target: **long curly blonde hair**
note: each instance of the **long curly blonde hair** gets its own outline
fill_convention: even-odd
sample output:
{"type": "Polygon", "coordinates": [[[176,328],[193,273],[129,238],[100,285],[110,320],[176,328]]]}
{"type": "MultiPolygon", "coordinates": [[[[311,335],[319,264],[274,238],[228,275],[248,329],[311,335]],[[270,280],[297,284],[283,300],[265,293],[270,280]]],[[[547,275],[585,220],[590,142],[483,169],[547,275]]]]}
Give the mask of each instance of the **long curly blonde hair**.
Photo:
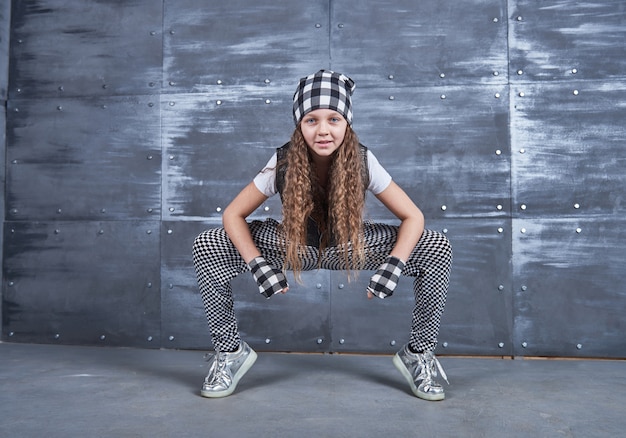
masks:
{"type": "Polygon", "coordinates": [[[363,168],[363,162],[356,133],[348,125],[342,145],[333,153],[326,190],[320,185],[310,151],[298,126],[292,135],[289,149],[285,159],[287,165],[282,200],[282,225],[285,261],[284,267],[292,270],[298,283],[302,269],[303,248],[307,241],[307,227],[309,215],[314,219],[321,233],[318,267],[321,262],[324,249],[330,245],[335,245],[341,257],[343,268],[347,271],[349,279],[352,273],[356,274],[362,267],[365,260],[363,230],[363,212],[365,204],[365,194],[363,168]]]}

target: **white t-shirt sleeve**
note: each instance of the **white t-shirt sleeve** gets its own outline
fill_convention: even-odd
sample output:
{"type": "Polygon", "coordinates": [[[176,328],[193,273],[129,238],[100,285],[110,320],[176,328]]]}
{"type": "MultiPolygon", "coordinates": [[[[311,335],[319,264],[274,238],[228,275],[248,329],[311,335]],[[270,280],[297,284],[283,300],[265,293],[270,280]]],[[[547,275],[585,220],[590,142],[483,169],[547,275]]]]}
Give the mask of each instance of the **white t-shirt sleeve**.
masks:
{"type": "Polygon", "coordinates": [[[392,180],[391,176],[382,166],[372,152],[368,148],[367,154],[367,158],[369,173],[369,180],[370,178],[368,189],[370,191],[375,195],[379,194],[388,187],[392,180]]]}
{"type": "Polygon", "coordinates": [[[265,196],[270,197],[276,194],[276,186],[275,182],[276,178],[276,173],[277,155],[275,152],[266,165],[255,177],[253,181],[258,190],[262,192],[265,196]]]}

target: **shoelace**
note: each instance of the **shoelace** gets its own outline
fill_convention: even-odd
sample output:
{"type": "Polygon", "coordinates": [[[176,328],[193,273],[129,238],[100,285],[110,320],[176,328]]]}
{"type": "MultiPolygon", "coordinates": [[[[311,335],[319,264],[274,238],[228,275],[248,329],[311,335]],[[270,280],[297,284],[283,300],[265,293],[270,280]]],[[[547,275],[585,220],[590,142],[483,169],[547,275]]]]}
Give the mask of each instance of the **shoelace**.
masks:
{"type": "Polygon", "coordinates": [[[442,366],[436,357],[433,354],[432,359],[438,371],[441,376],[446,382],[449,386],[449,380],[448,382],[447,376],[442,366]]]}
{"type": "Polygon", "coordinates": [[[211,361],[214,357],[216,359],[211,366],[207,378],[207,383],[211,384],[216,383],[222,383],[226,376],[225,370],[227,363],[225,354],[221,354],[218,352],[214,353],[208,353],[204,356],[207,361],[211,361]]]}

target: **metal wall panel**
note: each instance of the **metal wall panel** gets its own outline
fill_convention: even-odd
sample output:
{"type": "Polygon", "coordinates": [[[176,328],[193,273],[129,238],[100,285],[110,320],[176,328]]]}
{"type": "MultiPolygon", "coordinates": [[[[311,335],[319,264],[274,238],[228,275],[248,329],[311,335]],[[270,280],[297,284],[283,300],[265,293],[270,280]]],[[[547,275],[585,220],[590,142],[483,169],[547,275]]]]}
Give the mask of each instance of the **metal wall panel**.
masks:
{"type": "MultiPolygon", "coordinates": [[[[165,177],[163,192],[164,205],[163,218],[185,220],[221,217],[221,211],[230,201],[265,165],[277,147],[288,141],[294,126],[291,114],[291,93],[283,89],[277,91],[269,88],[252,91],[228,86],[214,93],[161,95],[164,160],[163,173],[165,177]]],[[[262,209],[264,215],[273,214],[280,218],[280,201],[272,198],[262,209]]]]}
{"type": "Polygon", "coordinates": [[[626,149],[624,143],[626,136],[626,104],[626,82],[569,81],[562,83],[548,83],[516,84],[511,91],[512,196],[514,204],[513,213],[522,217],[539,217],[568,216],[585,214],[604,215],[617,215],[625,213],[623,198],[626,185],[626,149]]]}
{"type": "MultiPolygon", "coordinates": [[[[508,219],[448,219],[432,221],[429,228],[445,232],[452,244],[454,257],[447,305],[442,319],[438,351],[444,354],[475,354],[510,355],[513,350],[511,341],[512,329],[511,309],[512,305],[510,248],[511,249],[510,223],[508,219]]],[[[345,274],[339,272],[331,274],[331,322],[333,329],[333,339],[332,350],[342,352],[394,352],[409,339],[411,316],[414,300],[412,287],[413,278],[403,277],[394,295],[382,301],[378,299],[367,300],[365,290],[372,272],[363,271],[356,282],[347,283],[345,274]]]]}
{"type": "Polygon", "coordinates": [[[397,86],[425,86],[459,84],[505,84],[507,80],[507,45],[506,0],[472,0],[453,4],[446,2],[417,2],[413,0],[390,0],[380,1],[352,0],[348,1],[331,1],[331,48],[330,53],[333,68],[359,77],[363,86],[379,87],[382,80],[397,86]]]}
{"type": "Polygon", "coordinates": [[[7,1],[0,4],[0,101],[6,101],[7,97],[8,82],[9,54],[10,21],[11,2],[7,1]]]}
{"type": "Polygon", "coordinates": [[[8,105],[7,190],[7,212],[9,220],[74,220],[157,219],[160,207],[161,163],[159,101],[150,96],[32,99],[10,100],[8,105]]]}
{"type": "Polygon", "coordinates": [[[623,268],[626,264],[626,253],[623,248],[626,237],[626,223],[622,217],[601,217],[588,215],[574,218],[542,218],[514,219],[513,224],[513,242],[515,355],[524,355],[590,357],[626,357],[626,319],[626,281],[623,274],[623,268]]]}
{"type": "Polygon", "coordinates": [[[159,347],[160,325],[159,221],[109,221],[95,222],[83,221],[59,222],[7,222],[5,226],[3,308],[3,334],[6,339],[17,342],[51,343],[159,347]]]}
{"type": "MultiPolygon", "coordinates": [[[[387,88],[382,86],[375,89],[357,89],[354,96],[355,114],[354,125],[361,141],[372,149],[381,163],[420,207],[428,219],[447,217],[504,217],[510,210],[510,156],[508,130],[508,92],[505,86],[465,86],[405,88],[387,88]]],[[[388,217],[389,213],[378,203],[369,212],[374,217],[388,217]]]]}
{"type": "Polygon", "coordinates": [[[511,82],[570,80],[574,78],[578,80],[608,80],[623,79],[626,75],[626,4],[620,0],[599,0],[591,2],[581,2],[566,0],[515,0],[509,2],[509,14],[510,78],[511,82]]]}
{"type": "Polygon", "coordinates": [[[13,1],[10,89],[10,94],[14,99],[18,96],[34,97],[120,95],[155,92],[160,85],[162,64],[162,2],[153,0],[115,1],[110,2],[74,0],[39,0],[35,1],[13,1]]]}
{"type": "Polygon", "coordinates": [[[249,86],[292,86],[294,79],[329,66],[328,50],[329,44],[328,15],[329,1],[290,2],[235,0],[224,2],[208,2],[201,0],[166,0],[164,20],[164,61],[163,76],[164,92],[205,92],[217,87],[236,85],[249,86]]]}

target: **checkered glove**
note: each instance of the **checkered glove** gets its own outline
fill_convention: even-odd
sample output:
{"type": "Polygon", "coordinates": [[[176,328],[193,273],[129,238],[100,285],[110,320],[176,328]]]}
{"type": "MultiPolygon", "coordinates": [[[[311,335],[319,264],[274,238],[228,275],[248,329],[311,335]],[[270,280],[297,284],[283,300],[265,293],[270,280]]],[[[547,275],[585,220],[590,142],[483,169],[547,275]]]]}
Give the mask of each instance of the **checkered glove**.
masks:
{"type": "Polygon", "coordinates": [[[282,271],[279,270],[270,265],[262,256],[258,256],[250,261],[248,264],[259,288],[259,292],[267,298],[269,299],[273,294],[281,291],[284,289],[289,287],[285,276],[282,271]]]}
{"type": "Polygon", "coordinates": [[[382,299],[392,295],[397,285],[402,271],[406,263],[394,256],[388,256],[386,260],[379,268],[373,276],[371,277],[367,291],[382,299]]]}

